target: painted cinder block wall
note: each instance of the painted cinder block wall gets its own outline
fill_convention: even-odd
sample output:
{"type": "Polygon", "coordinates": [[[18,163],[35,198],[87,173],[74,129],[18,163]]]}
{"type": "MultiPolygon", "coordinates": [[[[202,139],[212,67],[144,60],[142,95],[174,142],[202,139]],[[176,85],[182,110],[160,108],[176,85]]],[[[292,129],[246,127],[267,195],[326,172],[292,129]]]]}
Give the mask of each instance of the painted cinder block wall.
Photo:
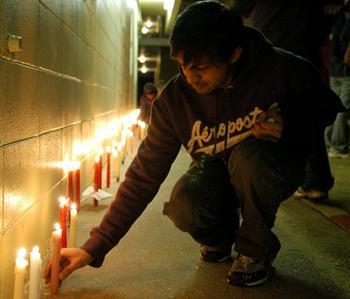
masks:
{"type": "MultiPolygon", "coordinates": [[[[136,107],[136,70],[135,56],[137,52],[136,15],[125,0],[0,0],[0,56],[0,240],[0,298],[12,298],[15,255],[19,247],[24,246],[29,250],[35,245],[39,245],[42,250],[46,250],[53,225],[58,219],[58,197],[67,193],[67,181],[63,171],[50,165],[71,155],[74,141],[93,137],[95,128],[99,123],[123,114],[136,107]],[[22,52],[12,53],[7,52],[7,33],[22,37],[22,52]]],[[[92,183],[92,157],[85,160],[81,166],[82,178],[82,190],[92,183]]]]}

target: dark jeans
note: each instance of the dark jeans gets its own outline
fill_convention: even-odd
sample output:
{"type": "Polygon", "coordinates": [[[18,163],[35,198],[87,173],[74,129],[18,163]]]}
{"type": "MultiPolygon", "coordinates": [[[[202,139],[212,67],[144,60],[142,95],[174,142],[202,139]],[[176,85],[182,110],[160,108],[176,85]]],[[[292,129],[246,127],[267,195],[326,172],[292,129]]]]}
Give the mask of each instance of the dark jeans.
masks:
{"type": "Polygon", "coordinates": [[[323,132],[320,132],[317,136],[316,133],[313,137],[313,146],[311,154],[309,154],[306,160],[305,174],[305,178],[301,186],[305,190],[317,190],[328,191],[333,187],[334,183],[334,179],[331,173],[331,171],[326,147],[323,132]]]}
{"type": "Polygon", "coordinates": [[[211,161],[201,161],[193,164],[187,172],[179,179],[172,192],[169,202],[165,203],[163,213],[171,219],[179,229],[190,234],[197,242],[207,245],[231,245],[235,242],[235,250],[240,253],[258,259],[273,260],[280,248],[280,242],[271,230],[273,226],[278,208],[281,202],[289,197],[301,183],[303,178],[303,166],[295,159],[293,155],[277,144],[267,141],[255,139],[249,139],[235,146],[231,152],[227,167],[221,160],[211,161]],[[241,208],[242,223],[239,227],[238,207],[241,208]]]}

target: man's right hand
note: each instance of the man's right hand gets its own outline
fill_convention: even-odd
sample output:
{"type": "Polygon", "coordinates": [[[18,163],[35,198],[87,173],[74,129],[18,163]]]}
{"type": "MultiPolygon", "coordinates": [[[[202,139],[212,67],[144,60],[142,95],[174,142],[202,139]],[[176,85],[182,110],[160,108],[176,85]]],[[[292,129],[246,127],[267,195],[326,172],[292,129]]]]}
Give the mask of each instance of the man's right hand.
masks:
{"type": "MultiPolygon", "coordinates": [[[[84,250],[80,248],[62,248],[61,251],[60,263],[59,278],[60,283],[68,276],[74,271],[91,263],[93,259],[89,253],[84,250]]],[[[44,278],[46,283],[50,282],[51,267],[51,263],[49,262],[44,272],[44,278]]]]}

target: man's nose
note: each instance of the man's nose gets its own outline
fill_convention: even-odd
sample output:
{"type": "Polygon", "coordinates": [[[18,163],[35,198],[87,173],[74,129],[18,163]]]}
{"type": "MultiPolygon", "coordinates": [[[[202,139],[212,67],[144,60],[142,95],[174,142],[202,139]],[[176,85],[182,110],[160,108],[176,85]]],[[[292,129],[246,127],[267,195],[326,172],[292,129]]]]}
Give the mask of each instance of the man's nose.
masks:
{"type": "Polygon", "coordinates": [[[188,83],[192,84],[193,83],[199,82],[201,78],[200,74],[194,70],[184,70],[184,73],[186,78],[188,82],[188,83]]]}

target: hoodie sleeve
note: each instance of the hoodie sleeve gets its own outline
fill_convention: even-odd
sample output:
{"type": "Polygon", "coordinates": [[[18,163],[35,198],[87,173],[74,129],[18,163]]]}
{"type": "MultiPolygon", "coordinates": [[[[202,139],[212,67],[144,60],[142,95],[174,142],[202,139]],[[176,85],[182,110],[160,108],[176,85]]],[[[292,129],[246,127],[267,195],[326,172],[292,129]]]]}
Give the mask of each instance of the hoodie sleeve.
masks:
{"type": "Polygon", "coordinates": [[[168,108],[163,100],[160,98],[153,102],[151,114],[151,118],[146,139],[142,142],[134,159],[126,172],[125,179],[121,184],[113,201],[99,226],[93,229],[90,234],[90,237],[81,248],[88,252],[94,259],[90,265],[96,267],[101,266],[105,256],[119,241],[127,232],[149,203],[155,196],[158,191],[161,184],[165,179],[173,162],[178,154],[181,144],[175,134],[175,132],[170,120],[168,108]]]}

